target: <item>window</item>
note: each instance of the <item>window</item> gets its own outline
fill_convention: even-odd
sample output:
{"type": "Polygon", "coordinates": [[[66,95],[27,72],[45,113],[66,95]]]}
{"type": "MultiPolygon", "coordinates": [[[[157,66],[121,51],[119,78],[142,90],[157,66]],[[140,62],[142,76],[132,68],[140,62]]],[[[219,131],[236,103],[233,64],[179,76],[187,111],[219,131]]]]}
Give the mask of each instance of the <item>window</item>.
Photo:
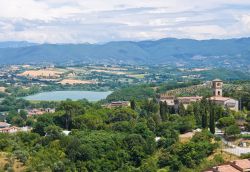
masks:
{"type": "Polygon", "coordinates": [[[219,90],[218,93],[219,97],[221,94],[221,92],[219,90]]]}

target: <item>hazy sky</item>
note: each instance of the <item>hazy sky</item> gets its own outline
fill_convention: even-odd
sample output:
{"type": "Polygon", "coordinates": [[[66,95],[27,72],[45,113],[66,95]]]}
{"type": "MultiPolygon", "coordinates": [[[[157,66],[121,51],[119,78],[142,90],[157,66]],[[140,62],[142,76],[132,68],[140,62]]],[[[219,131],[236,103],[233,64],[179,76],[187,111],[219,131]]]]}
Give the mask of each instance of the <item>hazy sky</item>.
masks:
{"type": "Polygon", "coordinates": [[[23,40],[37,42],[65,43],[102,42],[124,40],[135,40],[158,39],[166,37],[203,39],[217,38],[250,37],[250,0],[0,0],[0,41],[13,40],[23,40]]]}

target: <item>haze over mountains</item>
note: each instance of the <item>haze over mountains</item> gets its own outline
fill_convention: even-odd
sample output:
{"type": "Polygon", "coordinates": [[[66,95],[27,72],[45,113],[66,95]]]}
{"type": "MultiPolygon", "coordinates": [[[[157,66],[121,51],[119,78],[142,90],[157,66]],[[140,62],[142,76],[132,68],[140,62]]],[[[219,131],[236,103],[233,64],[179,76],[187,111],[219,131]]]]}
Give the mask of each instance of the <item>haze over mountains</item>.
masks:
{"type": "Polygon", "coordinates": [[[239,67],[243,65],[248,65],[250,62],[250,38],[233,39],[223,40],[203,40],[201,41],[189,39],[181,39],[168,38],[154,41],[146,41],[134,42],[130,41],[112,42],[104,44],[39,44],[24,42],[4,42],[0,43],[0,64],[5,64],[44,63],[67,64],[70,62],[75,62],[76,64],[83,63],[100,63],[115,64],[119,63],[130,64],[164,64],[210,66],[210,65],[221,66],[232,66],[239,67]]]}

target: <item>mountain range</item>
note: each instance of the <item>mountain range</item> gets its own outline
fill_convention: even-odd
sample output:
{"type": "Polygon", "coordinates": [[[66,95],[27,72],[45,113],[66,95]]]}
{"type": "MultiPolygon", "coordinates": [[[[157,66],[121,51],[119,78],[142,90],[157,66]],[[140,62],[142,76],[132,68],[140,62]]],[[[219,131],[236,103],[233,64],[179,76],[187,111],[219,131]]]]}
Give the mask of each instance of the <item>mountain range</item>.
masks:
{"type": "Polygon", "coordinates": [[[0,43],[0,64],[30,64],[45,63],[66,64],[73,63],[77,64],[84,63],[125,64],[171,64],[175,65],[202,66],[232,66],[239,67],[250,64],[250,38],[229,39],[223,40],[216,39],[208,40],[176,39],[174,38],[167,38],[153,41],[141,41],[137,42],[129,41],[111,42],[103,44],[40,44],[25,42],[4,42],[0,43]]]}

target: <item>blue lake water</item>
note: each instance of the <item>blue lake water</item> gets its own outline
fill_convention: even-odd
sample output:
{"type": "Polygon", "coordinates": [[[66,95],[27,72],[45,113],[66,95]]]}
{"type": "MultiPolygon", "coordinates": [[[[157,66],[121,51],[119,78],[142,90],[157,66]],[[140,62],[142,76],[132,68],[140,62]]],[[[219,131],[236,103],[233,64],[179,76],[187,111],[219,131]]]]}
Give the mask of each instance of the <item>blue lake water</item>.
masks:
{"type": "Polygon", "coordinates": [[[69,99],[75,100],[86,99],[89,101],[98,101],[102,99],[105,99],[108,95],[112,93],[112,91],[103,92],[89,91],[53,91],[51,92],[44,92],[29,96],[25,97],[24,98],[24,99],[34,101],[60,101],[64,100],[69,99]]]}

